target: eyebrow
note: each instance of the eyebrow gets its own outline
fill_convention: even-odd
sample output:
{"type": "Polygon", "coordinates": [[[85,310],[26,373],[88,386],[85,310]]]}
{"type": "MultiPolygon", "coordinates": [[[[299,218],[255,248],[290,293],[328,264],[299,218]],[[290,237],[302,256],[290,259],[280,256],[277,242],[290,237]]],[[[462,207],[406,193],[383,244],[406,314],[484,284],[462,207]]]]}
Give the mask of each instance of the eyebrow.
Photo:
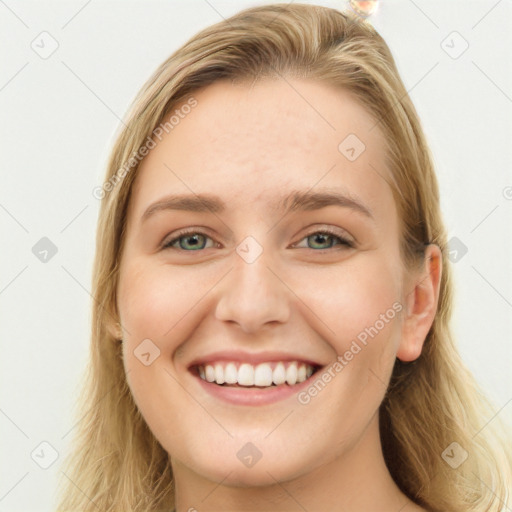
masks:
{"type": "MultiPolygon", "coordinates": [[[[370,209],[358,198],[350,194],[333,191],[318,192],[304,191],[293,191],[281,200],[277,208],[286,213],[299,210],[302,211],[309,211],[316,210],[330,206],[337,206],[349,208],[371,219],[374,218],[370,209]]],[[[219,213],[225,211],[226,207],[225,203],[217,196],[209,194],[195,194],[191,195],[176,195],[168,196],[152,204],[146,209],[141,218],[141,223],[157,212],[169,210],[177,210],[193,212],[204,212],[219,213]]]]}

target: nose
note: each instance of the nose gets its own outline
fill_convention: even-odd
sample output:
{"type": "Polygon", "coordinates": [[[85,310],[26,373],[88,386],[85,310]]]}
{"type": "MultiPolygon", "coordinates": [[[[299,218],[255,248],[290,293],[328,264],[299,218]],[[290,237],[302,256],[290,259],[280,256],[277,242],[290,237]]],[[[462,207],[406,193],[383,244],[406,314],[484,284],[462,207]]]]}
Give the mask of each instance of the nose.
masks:
{"type": "Polygon", "coordinates": [[[253,333],[271,324],[284,323],[288,321],[290,314],[290,292],[279,275],[279,271],[273,270],[264,252],[257,260],[249,263],[238,255],[234,254],[234,267],[223,280],[219,299],[216,306],[216,319],[237,324],[246,333],[253,333]]]}

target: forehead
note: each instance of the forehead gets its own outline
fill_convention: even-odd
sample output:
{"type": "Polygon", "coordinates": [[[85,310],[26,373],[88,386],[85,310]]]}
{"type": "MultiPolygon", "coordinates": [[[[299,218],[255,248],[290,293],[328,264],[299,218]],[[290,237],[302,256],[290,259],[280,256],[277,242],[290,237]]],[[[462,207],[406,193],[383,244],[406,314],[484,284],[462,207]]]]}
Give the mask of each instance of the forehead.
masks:
{"type": "Polygon", "coordinates": [[[169,194],[209,193],[223,197],[232,205],[242,207],[264,202],[267,208],[278,204],[285,191],[342,188],[349,194],[394,211],[394,201],[387,181],[389,173],[385,166],[385,141],[373,118],[347,91],[318,82],[288,78],[236,84],[221,80],[193,94],[197,104],[194,108],[181,111],[179,103],[173,108],[173,128],[161,138],[141,164],[132,194],[131,209],[140,215],[148,203],[169,194]]]}

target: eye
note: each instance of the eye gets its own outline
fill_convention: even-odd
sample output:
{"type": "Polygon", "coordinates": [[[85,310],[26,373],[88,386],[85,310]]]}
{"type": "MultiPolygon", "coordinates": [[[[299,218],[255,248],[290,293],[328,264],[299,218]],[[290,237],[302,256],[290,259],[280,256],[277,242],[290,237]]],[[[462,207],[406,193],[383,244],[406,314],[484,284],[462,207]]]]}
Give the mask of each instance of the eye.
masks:
{"type": "Polygon", "coordinates": [[[328,229],[323,230],[314,232],[308,235],[302,240],[306,240],[307,245],[306,247],[302,246],[302,247],[296,244],[295,247],[304,248],[308,248],[316,250],[321,250],[330,249],[334,247],[336,239],[339,243],[337,244],[349,248],[354,247],[354,244],[350,241],[336,233],[328,229]]]}
{"type": "MultiPolygon", "coordinates": [[[[219,246],[210,237],[203,233],[198,231],[189,230],[189,231],[182,232],[164,244],[161,249],[175,249],[187,252],[199,251],[203,249],[219,246]],[[206,245],[209,239],[212,243],[208,248],[206,245]]],[[[323,230],[314,232],[301,239],[307,241],[306,247],[295,244],[294,247],[303,248],[307,248],[315,250],[324,250],[333,248],[337,244],[349,248],[354,247],[353,243],[335,232],[328,229],[323,230]]]]}
{"type": "Polygon", "coordinates": [[[173,248],[189,252],[203,249],[207,248],[205,245],[207,239],[214,241],[211,238],[204,234],[200,232],[196,231],[189,231],[185,232],[181,232],[180,234],[164,244],[162,249],[173,248]]]}

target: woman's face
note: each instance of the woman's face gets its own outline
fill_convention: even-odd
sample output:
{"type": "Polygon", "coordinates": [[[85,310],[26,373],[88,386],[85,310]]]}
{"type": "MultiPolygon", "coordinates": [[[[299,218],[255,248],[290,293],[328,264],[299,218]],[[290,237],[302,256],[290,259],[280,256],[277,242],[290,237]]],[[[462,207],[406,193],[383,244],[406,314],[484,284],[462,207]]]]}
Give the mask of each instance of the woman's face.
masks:
{"type": "Polygon", "coordinates": [[[411,358],[403,328],[408,286],[399,252],[399,221],[385,166],[383,137],[376,123],[348,93],[317,82],[291,79],[234,85],[221,81],[194,94],[198,106],[186,110],[144,159],[130,199],[118,294],[118,305],[123,332],[124,363],[133,397],[151,430],[170,455],[175,472],[189,471],[211,480],[236,485],[258,485],[295,478],[349,453],[354,446],[374,446],[378,430],[378,411],[397,355],[411,358]]]}

